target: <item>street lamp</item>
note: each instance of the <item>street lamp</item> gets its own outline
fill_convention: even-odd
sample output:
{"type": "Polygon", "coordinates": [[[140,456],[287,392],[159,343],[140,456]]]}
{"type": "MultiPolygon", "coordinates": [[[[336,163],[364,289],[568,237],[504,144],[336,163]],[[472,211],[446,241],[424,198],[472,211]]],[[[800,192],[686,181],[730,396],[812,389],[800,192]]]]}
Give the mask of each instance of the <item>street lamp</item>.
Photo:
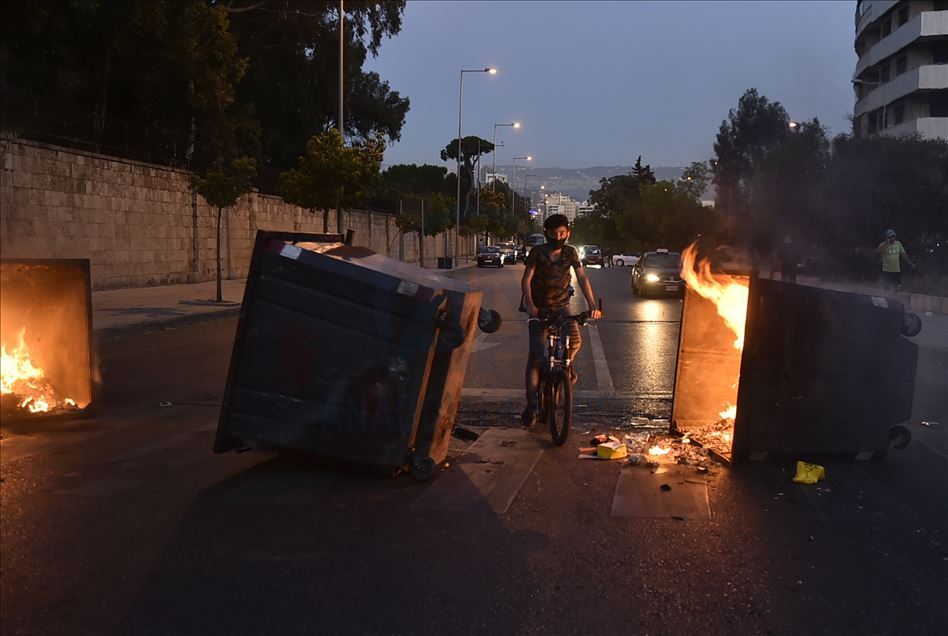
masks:
{"type": "Polygon", "coordinates": [[[510,183],[511,197],[511,212],[515,214],[515,165],[517,160],[521,160],[532,161],[532,156],[517,157],[512,158],[512,166],[510,183]]]}
{"type": "Polygon", "coordinates": [[[458,268],[459,246],[459,240],[461,196],[461,174],[462,134],[463,92],[463,78],[465,73],[487,73],[492,75],[497,73],[497,69],[492,67],[486,67],[482,69],[460,69],[459,92],[459,104],[458,129],[457,168],[456,172],[457,182],[457,190],[456,219],[454,247],[454,257],[453,266],[458,268]]]}
{"type": "Polygon", "coordinates": [[[507,124],[494,124],[493,131],[492,169],[493,176],[492,185],[492,190],[496,189],[495,185],[496,179],[496,150],[497,144],[496,140],[497,130],[498,127],[512,127],[516,129],[519,129],[521,125],[519,121],[507,124]]]}
{"type": "Polygon", "coordinates": [[[788,125],[788,126],[791,130],[795,130],[799,128],[800,127],[800,123],[795,121],[790,121],[788,125]]]}

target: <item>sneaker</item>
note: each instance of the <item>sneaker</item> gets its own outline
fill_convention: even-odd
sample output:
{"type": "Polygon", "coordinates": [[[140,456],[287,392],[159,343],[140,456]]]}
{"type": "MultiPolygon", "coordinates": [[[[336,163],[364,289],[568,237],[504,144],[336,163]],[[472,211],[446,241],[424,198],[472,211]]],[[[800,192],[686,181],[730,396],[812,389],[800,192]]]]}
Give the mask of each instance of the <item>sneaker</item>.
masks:
{"type": "Polygon", "coordinates": [[[521,419],[522,425],[526,428],[533,428],[536,424],[536,406],[528,404],[521,415],[521,419]]]}

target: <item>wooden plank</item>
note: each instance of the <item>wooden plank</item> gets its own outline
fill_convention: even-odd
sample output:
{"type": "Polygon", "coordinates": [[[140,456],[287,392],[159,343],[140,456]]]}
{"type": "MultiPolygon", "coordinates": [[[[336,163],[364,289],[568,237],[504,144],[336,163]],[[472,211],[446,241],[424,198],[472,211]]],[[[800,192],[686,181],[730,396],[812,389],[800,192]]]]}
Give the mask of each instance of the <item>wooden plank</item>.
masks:
{"type": "Polygon", "coordinates": [[[543,449],[538,437],[523,429],[515,428],[490,428],[483,433],[478,440],[426,489],[410,507],[412,511],[447,511],[464,512],[477,511],[506,512],[542,454],[543,449]]]}

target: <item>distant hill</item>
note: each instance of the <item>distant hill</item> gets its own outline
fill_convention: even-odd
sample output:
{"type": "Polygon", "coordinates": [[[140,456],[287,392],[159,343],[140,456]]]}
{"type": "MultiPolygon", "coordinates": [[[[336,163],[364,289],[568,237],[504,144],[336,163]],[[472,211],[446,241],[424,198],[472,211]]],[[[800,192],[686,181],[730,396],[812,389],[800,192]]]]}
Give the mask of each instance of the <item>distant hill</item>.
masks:
{"type": "MultiPolygon", "coordinates": [[[[516,188],[523,189],[523,174],[530,175],[527,185],[531,191],[537,191],[542,184],[547,191],[559,191],[579,201],[587,200],[590,190],[598,189],[600,179],[630,173],[633,166],[598,166],[576,169],[550,168],[522,168],[518,166],[516,188]]],[[[685,167],[658,167],[653,169],[657,179],[675,181],[681,178],[685,167]]],[[[498,174],[507,174],[510,169],[498,166],[498,174]]],[[[713,189],[709,188],[710,192],[705,195],[713,195],[713,189]]]]}

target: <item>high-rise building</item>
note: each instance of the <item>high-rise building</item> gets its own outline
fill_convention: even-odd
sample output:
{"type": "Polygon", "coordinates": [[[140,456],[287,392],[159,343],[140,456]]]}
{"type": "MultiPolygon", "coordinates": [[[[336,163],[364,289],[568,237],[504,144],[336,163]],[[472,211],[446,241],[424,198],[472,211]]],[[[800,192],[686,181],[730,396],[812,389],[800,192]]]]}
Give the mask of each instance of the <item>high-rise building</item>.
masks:
{"type": "Polygon", "coordinates": [[[853,77],[855,100],[853,115],[853,133],[858,136],[881,134],[893,136],[919,134],[925,138],[948,138],[948,0],[859,0],[856,4],[854,44],[858,59],[853,77]]]}

